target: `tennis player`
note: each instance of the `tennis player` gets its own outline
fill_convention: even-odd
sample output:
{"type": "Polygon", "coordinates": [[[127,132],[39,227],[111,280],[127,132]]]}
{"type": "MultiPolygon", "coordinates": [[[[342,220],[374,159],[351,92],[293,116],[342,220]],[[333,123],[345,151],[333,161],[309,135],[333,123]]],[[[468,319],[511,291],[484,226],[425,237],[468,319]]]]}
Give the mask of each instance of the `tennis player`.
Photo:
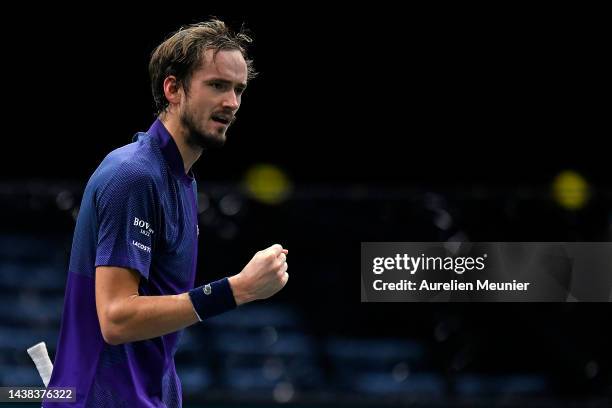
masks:
{"type": "Polygon", "coordinates": [[[44,402],[43,407],[178,407],[182,406],[181,389],[173,358],[182,329],[250,301],[267,298],[279,291],[288,281],[286,257],[288,251],[277,244],[258,252],[240,273],[194,289],[198,239],[196,182],[190,169],[204,151],[222,146],[226,139],[226,131],[234,120],[248,82],[254,75],[252,61],[247,58],[246,48],[252,40],[243,32],[234,33],[221,21],[215,19],[183,28],[159,45],[152,55],[149,66],[153,96],[158,109],[158,117],[147,132],[137,134],[133,142],[110,153],[92,175],[84,192],[73,240],[59,341],[49,387],[75,387],[76,403],[44,402]]]}

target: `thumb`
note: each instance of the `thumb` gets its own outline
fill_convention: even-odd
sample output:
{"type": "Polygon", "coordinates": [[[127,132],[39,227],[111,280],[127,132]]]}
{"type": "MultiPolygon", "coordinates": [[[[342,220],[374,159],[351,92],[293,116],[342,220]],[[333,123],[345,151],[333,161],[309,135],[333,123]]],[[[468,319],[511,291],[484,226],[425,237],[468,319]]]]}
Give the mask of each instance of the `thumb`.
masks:
{"type": "Polygon", "coordinates": [[[282,246],[279,244],[274,244],[266,250],[272,252],[274,256],[276,256],[280,255],[280,253],[284,251],[282,246]]]}

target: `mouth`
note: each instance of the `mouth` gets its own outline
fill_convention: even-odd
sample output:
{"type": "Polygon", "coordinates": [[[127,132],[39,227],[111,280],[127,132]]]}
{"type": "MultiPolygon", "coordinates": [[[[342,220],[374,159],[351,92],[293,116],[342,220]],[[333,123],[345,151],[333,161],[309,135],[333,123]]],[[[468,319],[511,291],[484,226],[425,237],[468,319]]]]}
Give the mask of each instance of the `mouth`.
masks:
{"type": "Polygon", "coordinates": [[[234,120],[235,119],[233,116],[229,115],[217,114],[213,114],[211,117],[212,120],[226,126],[230,125],[234,120]]]}

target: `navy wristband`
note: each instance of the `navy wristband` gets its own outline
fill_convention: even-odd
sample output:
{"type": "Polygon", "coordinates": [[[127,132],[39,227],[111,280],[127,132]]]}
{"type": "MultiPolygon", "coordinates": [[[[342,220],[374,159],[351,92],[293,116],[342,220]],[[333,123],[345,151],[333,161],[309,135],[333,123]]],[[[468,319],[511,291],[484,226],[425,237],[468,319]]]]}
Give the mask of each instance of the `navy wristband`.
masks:
{"type": "Polygon", "coordinates": [[[201,321],[237,307],[234,296],[227,277],[222,279],[196,288],[189,291],[189,295],[196,313],[201,321]]]}

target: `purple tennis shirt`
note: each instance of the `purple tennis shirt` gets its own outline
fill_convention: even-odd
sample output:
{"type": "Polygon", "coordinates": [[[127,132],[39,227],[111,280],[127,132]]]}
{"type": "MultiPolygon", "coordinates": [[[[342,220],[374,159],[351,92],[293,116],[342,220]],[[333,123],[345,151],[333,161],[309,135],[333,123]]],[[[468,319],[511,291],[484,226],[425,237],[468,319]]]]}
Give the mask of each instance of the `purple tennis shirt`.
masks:
{"type": "Polygon", "coordinates": [[[198,231],[197,222],[197,187],[194,178],[185,174],[182,158],[174,141],[162,123],[157,119],[146,133],[137,133],[134,142],[109,153],[91,177],[84,192],[73,239],[61,326],[50,387],[76,387],[76,403],[44,403],[43,407],[180,407],[182,403],[180,381],[175,370],[174,357],[181,331],[151,339],[113,346],[106,343],[102,336],[96,311],[95,296],[96,266],[113,266],[131,268],[141,274],[139,295],[171,295],[186,292],[193,288],[196,268],[198,231]]]}

